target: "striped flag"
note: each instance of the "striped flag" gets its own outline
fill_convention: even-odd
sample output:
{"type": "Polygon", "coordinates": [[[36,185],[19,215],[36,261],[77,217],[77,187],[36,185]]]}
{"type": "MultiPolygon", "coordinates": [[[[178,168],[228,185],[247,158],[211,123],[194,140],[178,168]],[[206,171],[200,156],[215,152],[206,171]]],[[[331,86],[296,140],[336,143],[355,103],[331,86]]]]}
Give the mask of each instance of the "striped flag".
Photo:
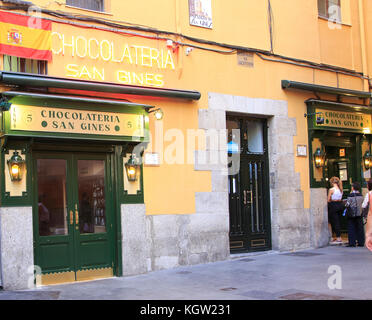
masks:
{"type": "Polygon", "coordinates": [[[0,54],[10,55],[30,59],[52,61],[51,40],[51,22],[43,19],[6,12],[0,10],[0,54]]]}

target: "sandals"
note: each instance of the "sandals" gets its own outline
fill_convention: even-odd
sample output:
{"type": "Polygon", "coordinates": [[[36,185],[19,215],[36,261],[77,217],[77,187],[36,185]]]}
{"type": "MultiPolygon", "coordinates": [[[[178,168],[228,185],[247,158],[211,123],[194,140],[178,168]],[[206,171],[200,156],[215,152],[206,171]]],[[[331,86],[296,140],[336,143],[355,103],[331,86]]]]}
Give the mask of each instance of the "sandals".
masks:
{"type": "Polygon", "coordinates": [[[338,239],[331,241],[330,244],[341,244],[344,242],[341,240],[336,240],[338,239]]]}

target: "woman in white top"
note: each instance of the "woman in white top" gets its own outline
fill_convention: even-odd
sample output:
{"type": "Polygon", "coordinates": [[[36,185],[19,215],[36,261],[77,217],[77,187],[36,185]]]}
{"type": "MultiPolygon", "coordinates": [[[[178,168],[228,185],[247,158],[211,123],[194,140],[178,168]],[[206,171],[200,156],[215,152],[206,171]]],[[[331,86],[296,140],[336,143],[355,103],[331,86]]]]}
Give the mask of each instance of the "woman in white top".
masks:
{"type": "Polygon", "coordinates": [[[337,239],[332,239],[331,244],[342,244],[341,233],[340,221],[340,217],[344,209],[344,205],[342,199],[343,192],[342,188],[342,184],[341,180],[337,177],[332,177],[330,180],[331,187],[328,192],[328,218],[331,228],[332,235],[334,232],[337,239]]]}

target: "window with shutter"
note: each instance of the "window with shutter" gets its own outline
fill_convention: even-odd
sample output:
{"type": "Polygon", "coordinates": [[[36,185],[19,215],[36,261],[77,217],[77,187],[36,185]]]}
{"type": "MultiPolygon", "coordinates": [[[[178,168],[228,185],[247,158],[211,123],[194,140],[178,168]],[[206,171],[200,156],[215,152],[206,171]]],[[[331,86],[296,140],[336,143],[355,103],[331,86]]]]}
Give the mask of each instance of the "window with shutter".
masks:
{"type": "Polygon", "coordinates": [[[330,19],[333,21],[337,22],[341,22],[341,5],[340,0],[318,0],[318,13],[319,17],[330,19]]]}
{"type": "Polygon", "coordinates": [[[47,61],[38,60],[22,58],[14,56],[7,55],[3,55],[3,67],[4,71],[20,72],[25,73],[31,73],[36,74],[47,75],[47,61]]]}
{"type": "Polygon", "coordinates": [[[76,7],[91,10],[104,12],[104,0],[66,0],[66,5],[68,5],[76,7]]]}

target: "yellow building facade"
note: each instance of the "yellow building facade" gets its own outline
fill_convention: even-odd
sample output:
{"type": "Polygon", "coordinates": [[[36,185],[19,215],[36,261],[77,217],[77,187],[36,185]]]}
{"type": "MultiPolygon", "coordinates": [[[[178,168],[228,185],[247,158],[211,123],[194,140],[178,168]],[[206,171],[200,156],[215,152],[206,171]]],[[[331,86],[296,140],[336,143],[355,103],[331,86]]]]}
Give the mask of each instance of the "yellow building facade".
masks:
{"type": "Polygon", "coordinates": [[[370,84],[372,44],[367,26],[372,18],[372,4],[367,0],[314,1],[304,0],[260,0],[227,2],[166,0],[158,1],[36,1],[32,3],[10,0],[1,2],[1,57],[0,61],[2,101],[2,169],[0,221],[1,272],[3,288],[26,288],[33,271],[37,269],[36,284],[44,284],[138,274],[161,269],[228,259],[230,254],[264,250],[286,251],[325,246],[329,241],[327,206],[328,179],[338,175],[343,181],[346,196],[352,182],[359,181],[365,189],[369,177],[371,113],[370,108],[370,84]],[[52,56],[40,59],[27,46],[52,56]],[[14,174],[12,164],[20,166],[21,176],[14,174]],[[45,47],[37,42],[37,35],[47,40],[45,47]]]}

